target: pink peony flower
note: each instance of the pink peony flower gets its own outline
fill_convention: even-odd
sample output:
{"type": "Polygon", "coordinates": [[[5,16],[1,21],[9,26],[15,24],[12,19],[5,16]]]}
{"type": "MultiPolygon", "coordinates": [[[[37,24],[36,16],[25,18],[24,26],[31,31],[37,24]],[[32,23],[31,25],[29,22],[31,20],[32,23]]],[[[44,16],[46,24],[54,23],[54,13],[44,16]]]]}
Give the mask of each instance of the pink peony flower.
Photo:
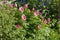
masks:
{"type": "Polygon", "coordinates": [[[34,16],[38,16],[39,12],[37,11],[35,11],[34,14],[34,16]]]}
{"type": "Polygon", "coordinates": [[[47,20],[45,18],[44,23],[45,24],[47,24],[47,20]]]}
{"type": "Polygon", "coordinates": [[[22,21],[23,19],[25,22],[26,18],[26,17],[23,13],[22,17],[22,21]]]}
{"type": "Polygon", "coordinates": [[[49,18],[48,18],[48,22],[49,24],[51,19],[49,18]]]}
{"type": "Polygon", "coordinates": [[[24,8],[28,8],[28,4],[23,5],[26,7],[24,8]]]}
{"type": "Polygon", "coordinates": [[[41,24],[38,24],[38,28],[41,28],[41,24]]]}
{"type": "Polygon", "coordinates": [[[19,10],[20,11],[23,13],[24,12],[24,8],[22,7],[20,7],[19,10]]]}
{"type": "Polygon", "coordinates": [[[16,28],[20,28],[20,25],[18,24],[17,23],[16,28]]]}
{"type": "Polygon", "coordinates": [[[35,9],[36,8],[32,8],[33,12],[35,9]]]}

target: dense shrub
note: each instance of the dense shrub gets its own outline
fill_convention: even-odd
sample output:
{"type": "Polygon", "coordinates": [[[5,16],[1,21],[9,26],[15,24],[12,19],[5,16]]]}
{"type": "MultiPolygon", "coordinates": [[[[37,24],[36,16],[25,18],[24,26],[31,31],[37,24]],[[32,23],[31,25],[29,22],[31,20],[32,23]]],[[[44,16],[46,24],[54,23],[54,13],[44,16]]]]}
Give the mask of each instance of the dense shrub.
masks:
{"type": "MultiPolygon", "coordinates": [[[[44,6],[41,6],[43,10],[42,11],[37,6],[34,6],[35,4],[40,4],[36,0],[35,1],[29,1],[29,3],[25,4],[21,6],[21,4],[18,9],[16,8],[18,6],[13,4],[3,4],[3,5],[0,5],[0,39],[2,39],[2,40],[59,40],[60,39],[60,34],[59,33],[60,33],[60,26],[58,24],[60,24],[59,22],[57,22],[57,19],[53,18],[56,17],[55,14],[54,14],[54,17],[51,16],[52,14],[49,14],[51,10],[50,10],[50,7],[48,11],[48,8],[47,7],[49,7],[49,6],[45,6],[45,5],[44,6]],[[32,4],[30,4],[30,2],[32,2],[32,4]],[[30,7],[32,7],[30,8],[30,7]],[[50,15],[48,16],[48,15],[50,15]],[[36,3],[35,3],[36,2],[36,3]],[[32,5],[33,4],[33,5],[32,5]]],[[[52,11],[52,13],[56,13],[52,11]]],[[[55,11],[58,9],[54,10],[55,11]]],[[[51,8],[52,9],[52,8],[51,8]]],[[[57,12],[56,12],[57,13],[57,12]]],[[[57,15],[57,14],[56,14],[57,15]]]]}

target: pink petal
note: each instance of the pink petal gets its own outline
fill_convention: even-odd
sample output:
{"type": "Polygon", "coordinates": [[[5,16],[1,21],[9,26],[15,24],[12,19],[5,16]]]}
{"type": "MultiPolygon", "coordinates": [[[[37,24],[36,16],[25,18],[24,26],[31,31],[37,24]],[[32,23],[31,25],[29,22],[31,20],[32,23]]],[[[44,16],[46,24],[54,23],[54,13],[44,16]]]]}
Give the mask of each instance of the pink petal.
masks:
{"type": "Polygon", "coordinates": [[[36,8],[32,8],[33,12],[35,9],[36,8]]]}
{"type": "Polygon", "coordinates": [[[48,18],[48,22],[49,24],[51,19],[49,18],[48,18]]]}
{"type": "Polygon", "coordinates": [[[22,6],[21,8],[20,6],[19,11],[23,13],[24,12],[24,8],[22,6]]]}
{"type": "Polygon", "coordinates": [[[22,21],[23,19],[25,22],[26,18],[26,17],[23,13],[22,17],[22,21]]]}
{"type": "Polygon", "coordinates": [[[28,8],[28,4],[23,5],[26,7],[24,8],[28,8]]]}
{"type": "Polygon", "coordinates": [[[35,11],[34,14],[34,16],[38,16],[39,12],[37,11],[35,11]]]}
{"type": "Polygon", "coordinates": [[[17,23],[16,28],[20,28],[20,25],[18,24],[17,23]]]}
{"type": "Polygon", "coordinates": [[[45,24],[47,24],[47,20],[45,18],[44,23],[45,24]]]}

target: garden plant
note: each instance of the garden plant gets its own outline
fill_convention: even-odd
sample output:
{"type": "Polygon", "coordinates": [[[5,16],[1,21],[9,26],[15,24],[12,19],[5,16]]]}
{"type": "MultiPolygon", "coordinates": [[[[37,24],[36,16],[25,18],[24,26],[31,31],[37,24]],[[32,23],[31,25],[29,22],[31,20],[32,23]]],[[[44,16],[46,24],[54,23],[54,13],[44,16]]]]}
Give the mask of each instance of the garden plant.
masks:
{"type": "Polygon", "coordinates": [[[58,22],[58,1],[60,0],[48,0],[50,1],[46,0],[48,1],[44,0],[29,0],[23,1],[19,0],[21,1],[17,0],[16,1],[8,0],[13,2],[9,3],[4,3],[1,5],[0,6],[0,40],[60,40],[60,22],[58,22]]]}

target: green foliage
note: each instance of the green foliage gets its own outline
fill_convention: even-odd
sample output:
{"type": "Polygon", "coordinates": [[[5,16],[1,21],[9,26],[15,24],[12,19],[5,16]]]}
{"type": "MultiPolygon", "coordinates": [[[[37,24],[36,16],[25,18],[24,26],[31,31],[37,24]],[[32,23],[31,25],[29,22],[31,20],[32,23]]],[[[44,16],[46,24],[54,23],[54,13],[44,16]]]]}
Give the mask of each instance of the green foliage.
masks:
{"type": "MultiPolygon", "coordinates": [[[[2,39],[2,40],[60,40],[60,34],[59,33],[60,33],[60,22],[57,22],[57,19],[55,18],[57,14],[54,13],[59,13],[57,12],[57,7],[56,6],[57,4],[56,3],[57,3],[57,1],[53,1],[52,5],[50,3],[49,6],[47,5],[47,6],[44,5],[44,6],[42,6],[44,4],[41,2],[38,3],[38,1],[37,0],[33,0],[31,1],[31,0],[29,0],[29,2],[28,2],[29,5],[28,8],[23,7],[24,5],[22,6],[24,10],[24,12],[22,13],[19,9],[16,8],[16,7],[10,7],[11,5],[10,6],[6,4],[0,5],[0,39],[2,39]],[[38,14],[34,15],[35,10],[37,10],[39,13],[38,16],[36,16],[38,14]],[[23,14],[26,16],[26,20],[23,20],[22,17],[23,14]],[[36,4],[39,4],[39,5],[42,4],[40,9],[36,6],[36,4]],[[52,18],[50,19],[50,22],[48,22],[48,18],[52,18]],[[32,10],[33,7],[35,8],[35,10],[32,10]],[[41,11],[40,9],[43,9],[42,12],[41,11]],[[45,23],[44,23],[44,20],[46,19],[45,23]],[[53,11],[51,11],[53,9],[53,11]],[[42,13],[42,15],[40,13],[42,13]],[[50,13],[52,13],[51,15],[50,13]],[[49,6],[51,6],[49,7],[49,6]],[[30,7],[32,7],[30,8],[30,7]],[[48,15],[50,15],[48,16],[48,15]],[[54,15],[52,16],[52,15],[54,15]],[[55,16],[53,17],[53,16],[55,16]],[[44,18],[42,19],[42,18],[44,18]],[[46,22],[47,21],[47,23],[46,22]],[[53,6],[53,7],[52,6],[53,6]],[[51,10],[50,9],[51,9],[51,10]],[[44,20],[43,20],[44,19],[44,20]]],[[[20,7],[20,6],[19,6],[20,7]]],[[[25,19],[25,18],[24,18],[25,19]]]]}

